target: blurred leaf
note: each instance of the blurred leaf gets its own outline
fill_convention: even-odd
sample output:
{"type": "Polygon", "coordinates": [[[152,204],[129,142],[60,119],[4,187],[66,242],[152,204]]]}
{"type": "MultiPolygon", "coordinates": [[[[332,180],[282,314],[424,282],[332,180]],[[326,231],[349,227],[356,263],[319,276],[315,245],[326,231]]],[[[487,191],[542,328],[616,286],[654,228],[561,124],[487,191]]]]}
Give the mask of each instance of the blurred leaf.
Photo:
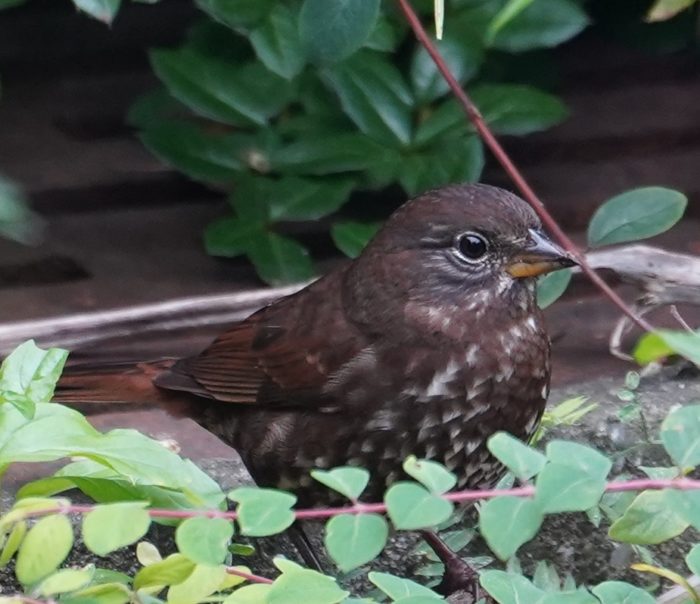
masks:
{"type": "Polygon", "coordinates": [[[338,566],[342,572],[347,572],[371,561],[381,553],[386,543],[389,532],[388,525],[384,517],[376,514],[341,514],[330,519],[326,525],[324,542],[329,554],[338,566]]]}
{"type": "Polygon", "coordinates": [[[666,417],[661,426],[660,431],[661,440],[669,455],[680,468],[690,468],[700,465],[700,405],[688,405],[674,410],[666,417]]]}
{"type": "Polygon", "coordinates": [[[194,517],[186,520],[179,525],[176,531],[175,538],[178,549],[181,553],[197,564],[214,565],[222,564],[228,555],[228,544],[234,532],[232,522],[223,518],[194,517]]]}
{"type": "Polygon", "coordinates": [[[638,495],[620,518],[613,523],[609,530],[609,537],[618,541],[645,545],[662,543],[679,535],[687,529],[688,523],[669,506],[664,491],[645,491],[638,495]]]}
{"type": "Polygon", "coordinates": [[[328,471],[320,470],[312,470],[311,473],[312,478],[341,494],[353,501],[357,500],[366,487],[369,481],[369,472],[363,468],[349,467],[338,467],[328,471]]]}
{"type": "Polygon", "coordinates": [[[547,513],[585,511],[597,505],[605,490],[606,482],[605,478],[593,476],[583,470],[559,463],[548,463],[537,476],[536,485],[536,500],[541,506],[543,511],[547,513]]]}
{"type": "Polygon", "coordinates": [[[83,569],[67,569],[61,570],[49,576],[38,586],[37,591],[40,596],[50,596],[75,591],[87,585],[92,579],[94,575],[94,565],[83,569]]]}
{"type": "Polygon", "coordinates": [[[275,0],[195,0],[196,5],[202,10],[219,22],[236,30],[249,28],[259,23],[265,16],[269,14],[275,4],[275,0]]]}
{"type": "Polygon", "coordinates": [[[395,601],[403,598],[419,596],[443,600],[438,594],[428,588],[409,579],[402,578],[386,573],[373,571],[368,574],[368,579],[385,594],[395,601]]]}
{"type": "Polygon", "coordinates": [[[195,566],[194,570],[188,575],[184,581],[170,586],[167,597],[168,604],[197,604],[215,592],[226,577],[226,568],[222,565],[213,566],[200,564],[195,566]]]}
{"type": "Polygon", "coordinates": [[[128,125],[146,130],[162,123],[167,122],[176,118],[184,116],[190,112],[185,106],[173,97],[165,88],[161,87],[147,93],[138,98],[129,108],[126,118],[126,122],[128,125]]]}
{"type": "Polygon", "coordinates": [[[389,488],[384,497],[390,519],[397,529],[409,530],[432,527],[436,526],[447,519],[453,511],[453,506],[450,502],[431,493],[424,488],[416,484],[405,482],[397,482],[389,488]]]}
{"type": "Polygon", "coordinates": [[[254,222],[232,217],[228,217],[213,222],[208,225],[204,234],[204,240],[207,253],[214,256],[227,257],[235,257],[246,253],[248,249],[257,238],[265,236],[265,225],[261,222],[254,222]]]}
{"type": "Polygon", "coordinates": [[[642,239],[663,233],[681,219],[687,204],[687,198],[679,192],[661,187],[646,187],[628,191],[610,199],[597,209],[589,224],[588,231],[588,243],[593,247],[642,239]]]}
{"type": "Polygon", "coordinates": [[[242,534],[255,537],[266,536],[282,532],[294,522],[294,514],[291,508],[296,502],[296,496],[279,490],[248,487],[240,487],[229,493],[228,497],[237,503],[238,521],[242,534]]]}
{"type": "Polygon", "coordinates": [[[287,564],[281,565],[282,559],[276,557],[275,564],[282,569],[282,574],[275,580],[267,595],[266,604],[288,604],[294,602],[302,602],[306,604],[335,604],[344,600],[350,594],[338,586],[335,579],[315,571],[303,568],[286,560],[287,564]]]}
{"type": "Polygon", "coordinates": [[[537,284],[537,299],[539,307],[543,309],[555,302],[566,290],[572,278],[572,273],[570,269],[564,269],[552,272],[538,279],[537,284]]]}
{"type": "Polygon", "coordinates": [[[131,592],[124,584],[112,582],[108,584],[91,586],[84,588],[72,593],[68,596],[64,597],[60,600],[62,604],[127,604],[131,602],[131,592]]]}
{"type": "Polygon", "coordinates": [[[253,263],[260,278],[268,284],[277,285],[309,281],[316,275],[307,249],[294,240],[268,231],[264,231],[247,245],[246,252],[253,263]]]}
{"type": "Polygon", "coordinates": [[[3,531],[0,531],[0,569],[5,567],[17,552],[26,534],[28,529],[26,521],[22,520],[14,523],[13,527],[6,536],[3,536],[3,531]]]}
{"type": "Polygon", "coordinates": [[[355,183],[348,179],[305,179],[294,177],[287,177],[276,181],[272,191],[273,195],[269,200],[270,219],[275,220],[316,220],[336,211],[347,201],[355,183]]]}
{"type": "Polygon", "coordinates": [[[26,3],[27,0],[0,0],[0,10],[11,8],[26,3]]]}
{"type": "Polygon", "coordinates": [[[363,0],[359,3],[355,0],[304,0],[299,17],[299,33],[309,55],[314,62],[332,63],[337,62],[351,55],[363,45],[373,30],[379,16],[380,0],[363,0]]]}
{"type": "Polygon", "coordinates": [[[560,123],[568,116],[569,112],[561,100],[555,96],[530,86],[517,84],[484,84],[474,87],[471,93],[474,102],[482,113],[485,120],[497,134],[506,135],[524,135],[544,130],[560,123]]]}
{"type": "Polygon", "coordinates": [[[685,558],[686,563],[689,569],[696,575],[700,574],[700,544],[696,544],[688,553],[685,558]]]}
{"type": "Polygon", "coordinates": [[[121,0],[72,0],[77,9],[86,13],[92,17],[109,25],[111,24],[120,7],[121,0]]]}
{"type": "Polygon", "coordinates": [[[668,20],[695,4],[696,0],[656,0],[647,13],[646,18],[646,22],[655,22],[668,20]]]}
{"type": "Polygon", "coordinates": [[[547,460],[543,454],[528,446],[511,435],[505,432],[498,432],[488,439],[487,444],[489,451],[517,477],[521,480],[526,481],[539,473],[545,465],[547,460]]]}
{"type": "Polygon", "coordinates": [[[190,48],[182,48],[177,50],[155,50],[150,53],[152,66],[158,77],[164,82],[171,94],[200,115],[235,126],[264,125],[291,100],[292,89],[287,81],[269,71],[261,63],[248,63],[235,66],[227,62],[190,48]]]}
{"type": "Polygon", "coordinates": [[[349,221],[335,222],[331,228],[331,235],[335,244],[338,249],[350,258],[354,258],[358,256],[364,248],[368,242],[376,233],[380,227],[382,223],[364,223],[349,221]]]}
{"type": "Polygon", "coordinates": [[[193,571],[197,565],[180,553],[176,553],[169,556],[163,560],[146,566],[137,572],[134,578],[134,589],[140,589],[149,587],[175,584],[183,582],[193,571]]]}
{"type": "Polygon", "coordinates": [[[343,62],[323,70],[321,76],[326,83],[339,97],[343,110],[354,121],[361,131],[377,141],[396,146],[408,144],[411,138],[412,120],[411,109],[413,101],[411,93],[397,67],[384,55],[374,51],[362,50],[343,62]]]}
{"type": "Polygon", "coordinates": [[[100,556],[104,556],[116,550],[136,542],[144,536],[151,524],[150,516],[145,508],[149,502],[122,502],[98,506],[83,517],[82,525],[82,535],[85,546],[92,552],[100,556]]]}
{"type": "Polygon", "coordinates": [[[364,46],[370,49],[386,52],[394,52],[404,36],[405,28],[404,24],[380,15],[375,24],[374,28],[365,43],[364,46]]]}
{"type": "Polygon", "coordinates": [[[525,603],[542,604],[545,594],[542,590],[536,587],[524,576],[499,570],[485,570],[480,573],[479,578],[480,585],[500,604],[518,604],[525,603]]]}
{"type": "Polygon", "coordinates": [[[440,495],[450,490],[456,485],[457,481],[456,476],[442,465],[436,462],[424,459],[418,459],[411,454],[403,463],[403,470],[410,476],[422,484],[433,494],[440,495]]]}
{"type": "Polygon", "coordinates": [[[518,548],[536,535],[543,520],[544,516],[537,502],[527,498],[521,498],[509,496],[502,496],[486,501],[482,506],[479,513],[479,523],[480,531],[490,548],[501,560],[506,560],[516,552],[518,548]]]}
{"type": "Polygon", "coordinates": [[[535,0],[507,0],[507,2],[502,6],[489,24],[485,36],[486,42],[491,43],[500,30],[515,18],[535,0]]]}
{"type": "Polygon", "coordinates": [[[64,514],[54,514],[39,519],[26,535],[19,549],[16,562],[15,572],[18,580],[24,585],[32,585],[54,572],[59,565],[65,560],[73,545],[73,530],[69,520],[64,514]]]}
{"type": "Polygon", "coordinates": [[[288,80],[300,73],[305,64],[306,56],[300,40],[297,14],[284,4],[278,3],[273,6],[263,22],[256,27],[250,34],[250,41],[258,57],[270,71],[288,80]]]}
{"type": "Polygon", "coordinates": [[[593,478],[606,479],[613,463],[603,454],[591,447],[577,443],[558,440],[553,440],[548,443],[546,449],[547,458],[552,462],[578,469],[588,474],[593,478]]]}
{"type": "Polygon", "coordinates": [[[589,19],[578,3],[573,0],[538,0],[533,2],[502,26],[491,42],[491,46],[503,50],[513,52],[520,52],[536,48],[553,47],[573,37],[582,31],[589,24],[589,19]]]}
{"type": "Polygon", "coordinates": [[[0,236],[22,243],[35,243],[37,238],[39,225],[38,218],[29,209],[24,198],[19,189],[0,176],[0,236]]]}
{"type": "Polygon", "coordinates": [[[593,594],[599,599],[601,604],[654,604],[656,601],[654,597],[644,590],[622,581],[606,581],[592,588],[593,594]]]}

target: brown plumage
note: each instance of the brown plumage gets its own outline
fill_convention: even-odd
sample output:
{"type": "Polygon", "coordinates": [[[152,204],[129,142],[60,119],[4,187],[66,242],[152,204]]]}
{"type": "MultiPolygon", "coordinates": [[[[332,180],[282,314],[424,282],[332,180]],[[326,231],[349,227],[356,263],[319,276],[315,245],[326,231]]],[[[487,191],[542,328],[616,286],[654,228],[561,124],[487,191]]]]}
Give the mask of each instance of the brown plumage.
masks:
{"type": "Polygon", "coordinates": [[[411,201],[395,212],[358,259],[333,271],[296,294],[269,305],[227,330],[199,355],[181,360],[142,364],[130,369],[68,375],[60,383],[56,399],[66,402],[154,402],[191,417],[238,450],[258,483],[294,490],[306,500],[319,497],[308,471],[348,464],[366,466],[374,476],[368,496],[375,497],[401,475],[401,463],[410,454],[439,461],[457,474],[461,488],[491,485],[501,470],[486,449],[486,439],[500,429],[526,440],[536,428],[549,388],[549,343],[535,297],[535,275],[573,264],[566,254],[541,233],[539,220],[527,204],[507,191],[483,185],[462,185],[433,190],[411,201]]]}

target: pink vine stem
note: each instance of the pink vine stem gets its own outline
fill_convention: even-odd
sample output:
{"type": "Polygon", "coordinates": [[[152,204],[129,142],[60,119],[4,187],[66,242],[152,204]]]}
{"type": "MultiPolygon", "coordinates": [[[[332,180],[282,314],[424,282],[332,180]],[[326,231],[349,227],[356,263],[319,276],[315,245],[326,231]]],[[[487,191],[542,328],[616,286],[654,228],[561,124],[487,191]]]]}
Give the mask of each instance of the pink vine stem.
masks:
{"type": "Polygon", "coordinates": [[[428,53],[460,104],[465,113],[485,143],[525,198],[535,210],[545,225],[554,235],[562,245],[578,262],[582,270],[605,295],[615,305],[636,324],[645,331],[653,331],[651,324],[633,310],[596,272],[588,263],[585,256],[557,223],[544,204],[529,185],[520,171],[510,158],[486,123],[477,107],[453,75],[439,51],[427,33],[409,0],[397,0],[406,19],[413,30],[416,37],[428,53]]]}

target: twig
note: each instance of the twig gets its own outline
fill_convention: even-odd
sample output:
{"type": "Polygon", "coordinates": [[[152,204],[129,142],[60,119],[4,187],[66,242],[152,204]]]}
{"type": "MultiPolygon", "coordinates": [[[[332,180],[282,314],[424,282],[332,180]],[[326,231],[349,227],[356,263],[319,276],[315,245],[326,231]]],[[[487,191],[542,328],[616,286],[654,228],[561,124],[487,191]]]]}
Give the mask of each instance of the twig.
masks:
{"type": "Polygon", "coordinates": [[[401,9],[419,41],[430,55],[438,69],[461,105],[464,111],[485,143],[521,192],[524,198],[530,203],[545,225],[580,265],[583,271],[618,308],[641,328],[647,331],[652,331],[653,327],[633,310],[588,264],[584,255],[557,223],[507,154],[485,122],[477,107],[455,78],[440,53],[422,25],[409,0],[398,0],[401,9]]]}

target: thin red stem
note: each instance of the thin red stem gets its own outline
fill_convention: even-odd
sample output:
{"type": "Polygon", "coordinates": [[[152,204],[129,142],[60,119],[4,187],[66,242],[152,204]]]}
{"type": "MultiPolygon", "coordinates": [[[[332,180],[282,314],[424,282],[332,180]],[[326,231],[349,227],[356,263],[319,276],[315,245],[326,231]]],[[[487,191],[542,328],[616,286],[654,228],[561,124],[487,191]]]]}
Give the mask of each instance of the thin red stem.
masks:
{"type": "Polygon", "coordinates": [[[233,567],[227,567],[226,572],[229,574],[237,576],[242,578],[250,582],[268,584],[274,583],[271,579],[250,573],[243,571],[233,567]]]}
{"type": "Polygon", "coordinates": [[[429,54],[470,120],[483,140],[526,199],[538,214],[542,221],[562,245],[576,260],[580,265],[582,270],[611,301],[638,326],[646,331],[653,331],[653,327],[633,310],[596,272],[588,263],[584,254],[560,227],[510,158],[486,123],[477,107],[453,75],[439,51],[422,25],[409,0],[398,0],[401,9],[419,41],[429,54]]]}

